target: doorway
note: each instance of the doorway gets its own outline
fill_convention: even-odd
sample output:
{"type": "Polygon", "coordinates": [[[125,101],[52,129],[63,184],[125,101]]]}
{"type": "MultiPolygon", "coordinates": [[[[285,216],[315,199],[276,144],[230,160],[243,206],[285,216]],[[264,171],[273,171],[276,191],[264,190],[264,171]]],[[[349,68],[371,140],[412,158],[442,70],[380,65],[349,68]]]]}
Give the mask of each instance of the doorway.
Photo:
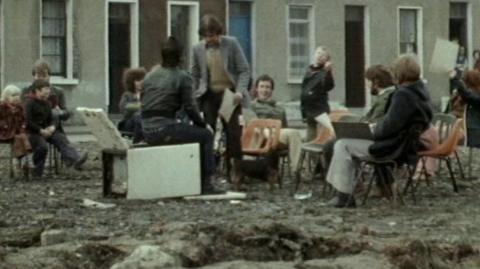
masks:
{"type": "Polygon", "coordinates": [[[184,46],[183,55],[183,60],[181,64],[182,68],[186,69],[190,68],[191,54],[191,48],[199,41],[198,37],[199,21],[199,3],[191,1],[168,1],[168,35],[174,37],[184,46]]]}
{"type": "Polygon", "coordinates": [[[108,53],[109,59],[108,63],[109,69],[109,113],[119,113],[119,109],[118,105],[122,94],[123,93],[122,78],[124,70],[131,66],[131,31],[130,33],[131,26],[130,22],[131,17],[130,10],[130,4],[126,3],[109,3],[108,10],[108,53]]]}
{"type": "Polygon", "coordinates": [[[239,42],[247,60],[252,65],[252,52],[251,35],[252,37],[251,28],[251,20],[252,22],[251,14],[252,6],[251,2],[247,1],[230,1],[229,6],[229,35],[236,37],[239,42]]]}
{"type": "Polygon", "coordinates": [[[345,85],[346,89],[346,107],[364,107],[366,103],[365,92],[365,81],[364,77],[365,69],[365,31],[364,6],[346,6],[345,11],[345,76],[346,81],[345,85]]]}
{"type": "Polygon", "coordinates": [[[462,66],[462,68],[467,68],[467,61],[469,53],[468,31],[467,10],[467,3],[450,3],[449,31],[449,38],[450,40],[458,43],[460,47],[459,57],[457,60],[457,64],[462,66]],[[464,54],[460,58],[461,54],[464,54]]]}

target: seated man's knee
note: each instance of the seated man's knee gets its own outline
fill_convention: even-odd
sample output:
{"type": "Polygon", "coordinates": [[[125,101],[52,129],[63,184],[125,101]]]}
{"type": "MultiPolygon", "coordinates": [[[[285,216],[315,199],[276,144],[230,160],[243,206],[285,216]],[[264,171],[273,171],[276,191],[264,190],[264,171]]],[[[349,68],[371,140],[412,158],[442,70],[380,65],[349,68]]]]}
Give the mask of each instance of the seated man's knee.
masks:
{"type": "Polygon", "coordinates": [[[38,154],[39,155],[47,155],[48,153],[48,145],[47,143],[43,143],[39,145],[34,149],[34,152],[38,154]]]}
{"type": "Polygon", "coordinates": [[[334,150],[335,151],[345,148],[347,144],[345,139],[340,139],[336,141],[335,142],[333,146],[334,150]]]}

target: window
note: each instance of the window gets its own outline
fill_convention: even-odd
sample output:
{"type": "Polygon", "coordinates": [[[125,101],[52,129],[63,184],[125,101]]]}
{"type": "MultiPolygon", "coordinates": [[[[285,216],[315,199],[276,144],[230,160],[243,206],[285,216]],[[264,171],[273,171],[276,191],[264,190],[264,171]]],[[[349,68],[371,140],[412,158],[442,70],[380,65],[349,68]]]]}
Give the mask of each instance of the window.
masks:
{"type": "Polygon", "coordinates": [[[400,54],[407,53],[418,53],[417,27],[417,11],[412,9],[401,9],[400,12],[400,54]]]}
{"type": "Polygon", "coordinates": [[[198,2],[191,2],[173,1],[169,1],[168,18],[168,34],[174,37],[183,45],[184,49],[184,60],[183,64],[185,68],[189,67],[190,60],[191,56],[191,50],[187,48],[192,48],[194,44],[198,42],[198,38],[199,10],[198,2]]]}
{"type": "Polygon", "coordinates": [[[398,50],[399,54],[411,53],[417,55],[418,61],[422,70],[423,70],[423,38],[422,9],[419,7],[399,7],[398,12],[398,36],[399,48],[398,50]]]}
{"type": "Polygon", "coordinates": [[[50,64],[52,76],[55,76],[65,78],[73,78],[73,73],[72,66],[73,56],[72,47],[73,47],[71,27],[71,0],[43,0],[42,3],[41,28],[41,52],[42,58],[46,59],[50,64]]]}
{"type": "Polygon", "coordinates": [[[312,9],[308,6],[289,6],[288,13],[288,53],[289,57],[288,68],[288,75],[289,81],[296,82],[300,82],[304,74],[304,71],[311,61],[310,58],[312,54],[313,44],[313,36],[312,9]]]}

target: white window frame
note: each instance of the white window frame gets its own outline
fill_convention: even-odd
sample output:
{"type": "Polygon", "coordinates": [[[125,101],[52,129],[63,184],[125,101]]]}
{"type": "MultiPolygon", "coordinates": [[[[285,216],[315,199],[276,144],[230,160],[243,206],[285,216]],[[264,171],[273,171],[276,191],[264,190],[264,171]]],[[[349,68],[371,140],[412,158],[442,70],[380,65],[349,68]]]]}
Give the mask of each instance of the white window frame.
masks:
{"type": "MultiPolygon", "coordinates": [[[[364,18],[364,45],[365,65],[367,69],[371,64],[371,43],[370,22],[370,11],[369,6],[363,6],[364,18]]],[[[371,108],[372,99],[372,95],[370,93],[370,89],[367,88],[367,84],[365,81],[365,96],[366,96],[365,100],[366,100],[364,109],[366,111],[371,108]]]]}
{"type": "Polygon", "coordinates": [[[4,28],[5,30],[4,24],[5,20],[4,19],[4,0],[0,0],[0,53],[1,57],[0,66],[0,70],[1,74],[0,79],[0,85],[3,90],[5,83],[5,67],[4,69],[5,63],[5,39],[4,28]]]}
{"type": "MultiPolygon", "coordinates": [[[[290,33],[290,23],[291,21],[289,15],[290,11],[290,7],[307,7],[309,14],[309,20],[308,20],[310,28],[309,35],[309,44],[310,48],[309,55],[310,59],[312,59],[314,54],[315,48],[315,17],[314,6],[310,4],[288,4],[286,7],[286,25],[287,33],[286,37],[287,49],[287,82],[290,84],[301,84],[303,79],[302,77],[298,78],[292,78],[290,75],[290,63],[291,59],[290,52],[290,45],[289,41],[290,33]]],[[[305,65],[305,70],[307,67],[305,65]]]]}
{"type": "MultiPolygon", "coordinates": [[[[73,0],[65,0],[66,14],[66,76],[51,76],[49,81],[53,84],[62,85],[74,85],[78,84],[78,79],[73,77],[73,46],[74,48],[73,39],[73,0]]],[[[39,0],[40,4],[39,21],[40,34],[39,43],[39,53],[40,57],[43,57],[43,45],[42,41],[43,31],[43,20],[42,22],[43,14],[43,0],[39,0]]]]}
{"type": "Polygon", "coordinates": [[[110,87],[109,83],[110,79],[109,72],[109,3],[123,3],[130,4],[130,59],[131,67],[139,67],[139,5],[138,0],[105,0],[105,13],[104,20],[105,31],[104,35],[105,65],[105,95],[106,109],[110,104],[110,87]]]}
{"type": "MultiPolygon", "coordinates": [[[[167,4],[167,36],[171,36],[172,35],[171,30],[171,10],[172,6],[187,6],[191,8],[193,8],[193,18],[189,18],[192,20],[192,30],[190,34],[190,39],[193,45],[199,42],[199,37],[198,33],[200,17],[200,13],[199,2],[189,1],[168,1],[167,4]]],[[[185,47],[188,44],[184,44],[185,47]]],[[[187,46],[186,49],[190,49],[187,46]]]]}
{"type": "Polygon", "coordinates": [[[422,71],[422,75],[424,70],[423,65],[423,57],[424,53],[423,48],[424,50],[423,41],[423,8],[419,6],[398,6],[397,9],[397,55],[400,55],[400,11],[403,10],[415,10],[417,16],[416,20],[417,24],[416,26],[417,30],[417,52],[418,62],[422,71]]]}
{"type": "Polygon", "coordinates": [[[467,38],[468,54],[467,56],[469,69],[473,69],[474,64],[473,59],[473,52],[474,48],[473,41],[473,18],[472,7],[472,3],[468,2],[465,2],[467,6],[466,14],[467,18],[467,38]]]}

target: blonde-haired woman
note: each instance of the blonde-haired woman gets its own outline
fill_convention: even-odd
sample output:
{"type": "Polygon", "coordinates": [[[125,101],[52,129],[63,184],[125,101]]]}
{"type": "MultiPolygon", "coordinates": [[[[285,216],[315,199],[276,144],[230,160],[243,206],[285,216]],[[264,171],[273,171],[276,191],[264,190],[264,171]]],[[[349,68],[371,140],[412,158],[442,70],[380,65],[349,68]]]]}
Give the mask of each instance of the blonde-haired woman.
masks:
{"type": "Polygon", "coordinates": [[[14,85],[8,85],[2,92],[0,102],[0,140],[7,141],[13,139],[13,152],[15,157],[17,157],[20,162],[20,166],[27,167],[29,156],[28,156],[31,152],[31,146],[25,131],[25,122],[26,120],[24,110],[20,100],[21,96],[21,90],[14,85]]]}
{"type": "Polygon", "coordinates": [[[315,138],[318,124],[329,129],[333,132],[333,128],[328,116],[330,109],[328,102],[328,92],[332,90],[335,85],[332,70],[331,58],[328,50],[324,47],[321,46],[316,48],[313,64],[309,66],[304,77],[302,82],[301,105],[302,118],[307,122],[307,141],[311,141],[315,138]]]}

